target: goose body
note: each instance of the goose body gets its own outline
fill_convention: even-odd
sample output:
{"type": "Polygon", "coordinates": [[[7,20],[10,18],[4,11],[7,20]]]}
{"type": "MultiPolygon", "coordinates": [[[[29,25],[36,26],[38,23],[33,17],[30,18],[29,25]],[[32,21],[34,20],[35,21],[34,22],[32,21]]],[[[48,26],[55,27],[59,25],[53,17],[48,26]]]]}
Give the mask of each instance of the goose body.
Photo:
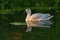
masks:
{"type": "Polygon", "coordinates": [[[25,20],[27,25],[27,29],[26,32],[31,31],[31,26],[36,27],[40,27],[38,26],[44,27],[39,24],[46,24],[50,23],[51,25],[51,22],[46,20],[50,20],[53,16],[52,16],[49,14],[36,13],[31,15],[31,9],[27,9],[25,10],[27,14],[27,16],[25,20]]]}

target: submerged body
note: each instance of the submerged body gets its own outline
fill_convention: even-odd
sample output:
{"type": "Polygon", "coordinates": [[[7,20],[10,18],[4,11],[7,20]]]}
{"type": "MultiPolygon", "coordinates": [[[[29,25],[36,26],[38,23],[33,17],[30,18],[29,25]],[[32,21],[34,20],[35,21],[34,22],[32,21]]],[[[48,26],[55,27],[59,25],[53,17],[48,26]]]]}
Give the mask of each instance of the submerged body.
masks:
{"type": "Polygon", "coordinates": [[[43,27],[40,25],[45,24],[51,24],[51,22],[46,20],[50,20],[53,16],[52,16],[49,14],[36,13],[31,15],[31,10],[30,9],[26,9],[27,16],[25,20],[27,25],[27,29],[26,32],[32,31],[31,30],[32,25],[34,27],[43,27]]]}

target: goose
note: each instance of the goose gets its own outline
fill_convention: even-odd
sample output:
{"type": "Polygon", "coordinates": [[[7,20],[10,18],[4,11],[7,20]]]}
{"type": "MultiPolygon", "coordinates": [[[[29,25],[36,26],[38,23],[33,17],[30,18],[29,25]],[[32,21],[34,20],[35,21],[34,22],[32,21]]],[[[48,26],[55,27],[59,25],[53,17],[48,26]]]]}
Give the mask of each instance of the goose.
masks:
{"type": "Polygon", "coordinates": [[[47,13],[48,14],[39,13],[35,13],[31,15],[31,10],[32,9],[28,8],[24,11],[27,13],[26,19],[25,19],[27,27],[26,32],[30,32],[32,29],[32,27],[30,26],[36,27],[41,24],[47,23],[47,24],[51,22],[46,20],[50,20],[53,16],[54,18],[54,16],[47,13]]]}

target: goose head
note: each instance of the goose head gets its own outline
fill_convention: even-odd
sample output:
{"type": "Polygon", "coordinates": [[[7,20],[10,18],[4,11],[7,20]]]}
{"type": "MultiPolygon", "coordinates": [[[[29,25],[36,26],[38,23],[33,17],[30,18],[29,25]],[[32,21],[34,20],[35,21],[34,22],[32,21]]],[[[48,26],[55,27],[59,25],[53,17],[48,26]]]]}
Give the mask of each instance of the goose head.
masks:
{"type": "Polygon", "coordinates": [[[28,14],[28,13],[31,14],[31,10],[32,9],[28,8],[24,11],[28,14]]]}

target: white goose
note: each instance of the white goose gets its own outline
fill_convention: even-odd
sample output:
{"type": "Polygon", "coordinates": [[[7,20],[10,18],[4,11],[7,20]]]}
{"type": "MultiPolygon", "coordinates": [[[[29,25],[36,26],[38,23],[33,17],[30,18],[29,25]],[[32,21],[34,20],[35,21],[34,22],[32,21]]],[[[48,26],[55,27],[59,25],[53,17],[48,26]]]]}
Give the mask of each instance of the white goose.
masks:
{"type": "Polygon", "coordinates": [[[30,32],[31,30],[31,26],[36,27],[38,27],[40,24],[49,23],[51,22],[45,20],[50,20],[53,16],[52,14],[52,16],[49,14],[44,14],[40,13],[32,14],[31,16],[31,9],[28,8],[25,10],[27,14],[27,16],[25,20],[27,25],[27,29],[26,32],[30,32]]]}

